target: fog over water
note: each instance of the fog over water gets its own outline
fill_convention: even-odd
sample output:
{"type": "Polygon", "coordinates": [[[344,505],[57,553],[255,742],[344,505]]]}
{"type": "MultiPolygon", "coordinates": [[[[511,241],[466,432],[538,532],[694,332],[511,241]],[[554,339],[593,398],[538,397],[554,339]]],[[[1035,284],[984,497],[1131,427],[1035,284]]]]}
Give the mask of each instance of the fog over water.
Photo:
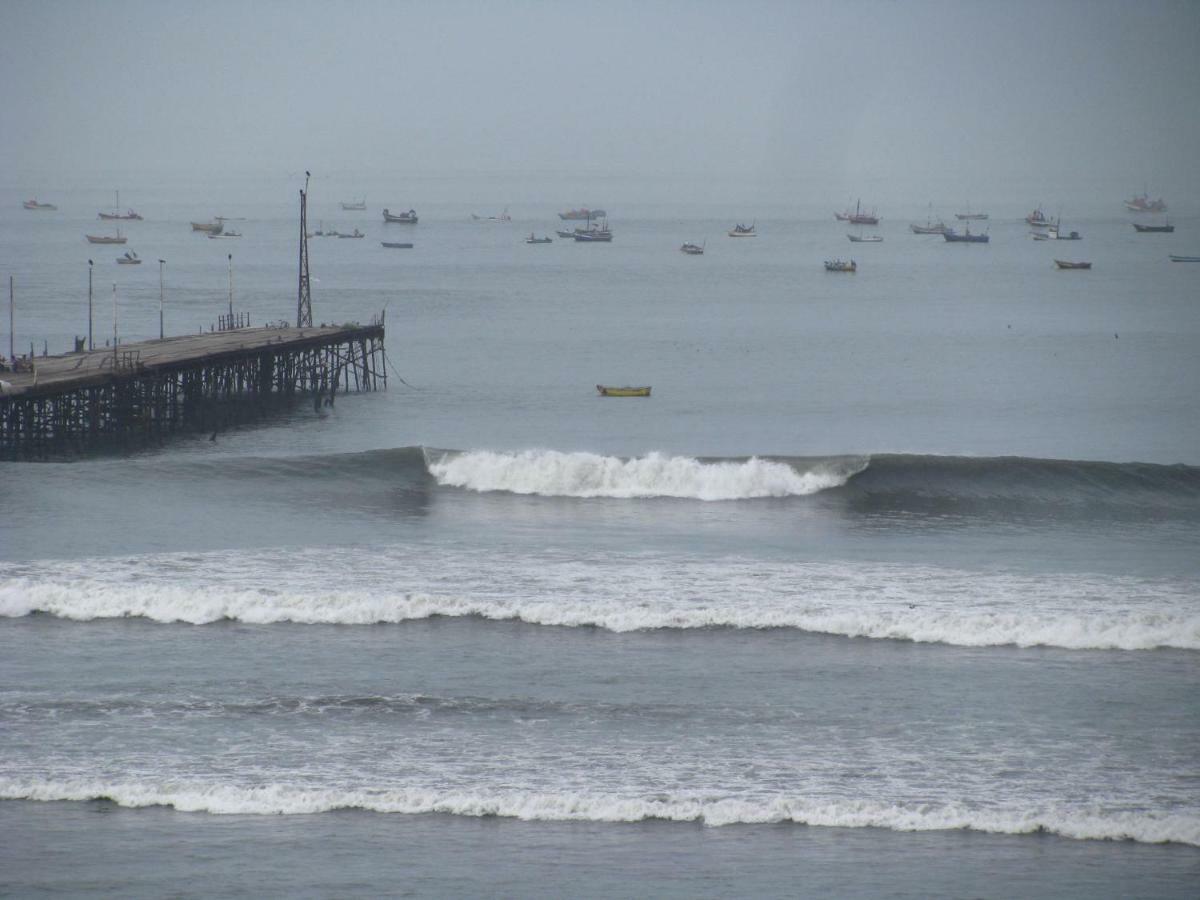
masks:
{"type": "Polygon", "coordinates": [[[7,125],[0,132],[1,179],[11,188],[51,190],[73,175],[175,171],[454,173],[689,176],[707,179],[706,190],[719,195],[723,178],[756,184],[768,195],[791,179],[814,178],[839,200],[870,185],[886,200],[889,187],[903,185],[905,200],[940,186],[960,197],[993,181],[1019,179],[1048,189],[1104,181],[1177,199],[1195,193],[1200,142],[1200,6],[1192,2],[937,3],[616,3],[597,5],[538,3],[77,3],[10,0],[0,8],[0,97],[7,125]]]}

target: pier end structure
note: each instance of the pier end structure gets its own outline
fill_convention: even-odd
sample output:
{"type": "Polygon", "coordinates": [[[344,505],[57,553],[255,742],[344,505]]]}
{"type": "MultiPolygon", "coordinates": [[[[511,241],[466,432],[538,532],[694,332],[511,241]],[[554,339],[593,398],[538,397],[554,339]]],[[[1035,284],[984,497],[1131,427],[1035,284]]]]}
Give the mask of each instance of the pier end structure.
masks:
{"type": "Polygon", "coordinates": [[[245,328],[125,344],[112,348],[31,359],[20,372],[0,372],[0,460],[34,460],[67,457],[97,449],[130,447],[157,442],[174,433],[213,431],[259,418],[270,411],[310,396],[315,405],[333,402],[339,392],[385,390],[387,381],[383,320],[364,325],[245,328]]]}

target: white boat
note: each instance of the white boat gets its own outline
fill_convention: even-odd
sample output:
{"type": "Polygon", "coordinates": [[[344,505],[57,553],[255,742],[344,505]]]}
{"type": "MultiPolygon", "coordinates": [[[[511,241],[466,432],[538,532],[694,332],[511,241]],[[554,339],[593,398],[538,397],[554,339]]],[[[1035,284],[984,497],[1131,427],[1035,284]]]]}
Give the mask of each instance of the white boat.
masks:
{"type": "Polygon", "coordinates": [[[340,204],[342,209],[347,211],[354,210],[366,210],[365,196],[364,198],[358,201],[344,201],[340,204]]]}
{"type": "MultiPolygon", "coordinates": [[[[852,242],[883,242],[883,237],[879,235],[866,235],[868,236],[847,234],[848,239],[852,242]]],[[[946,232],[942,231],[940,233],[944,234],[946,232]]]]}
{"type": "Polygon", "coordinates": [[[117,264],[128,265],[138,265],[142,263],[141,258],[137,256],[136,252],[128,251],[121,257],[117,257],[117,264]]]}

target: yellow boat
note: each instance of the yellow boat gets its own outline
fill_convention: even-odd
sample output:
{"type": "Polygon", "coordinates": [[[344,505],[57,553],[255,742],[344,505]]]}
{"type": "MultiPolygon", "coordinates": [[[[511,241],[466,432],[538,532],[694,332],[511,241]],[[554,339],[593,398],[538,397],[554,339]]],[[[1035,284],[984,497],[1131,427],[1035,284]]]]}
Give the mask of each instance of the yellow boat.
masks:
{"type": "Polygon", "coordinates": [[[597,390],[601,396],[620,397],[649,397],[651,392],[651,387],[647,386],[629,387],[631,386],[617,387],[601,385],[596,385],[597,390]]]}

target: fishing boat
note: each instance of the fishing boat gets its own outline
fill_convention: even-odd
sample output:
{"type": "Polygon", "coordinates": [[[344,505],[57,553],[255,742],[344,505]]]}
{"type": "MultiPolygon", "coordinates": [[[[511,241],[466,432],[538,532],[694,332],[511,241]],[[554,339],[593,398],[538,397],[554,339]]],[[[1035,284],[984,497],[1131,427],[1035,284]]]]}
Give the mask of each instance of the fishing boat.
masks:
{"type": "Polygon", "coordinates": [[[858,243],[865,242],[883,242],[883,237],[879,235],[856,235],[847,233],[847,236],[850,241],[858,243]]]}
{"type": "Polygon", "coordinates": [[[1137,232],[1142,233],[1173,233],[1175,230],[1175,226],[1168,223],[1157,225],[1144,225],[1137,223],[1131,223],[1137,232]]]}
{"type": "Polygon", "coordinates": [[[1056,222],[1054,225],[1047,229],[1045,236],[1046,239],[1063,241],[1072,240],[1082,240],[1081,235],[1076,231],[1072,231],[1065,233],[1061,230],[1060,224],[1056,222]]]}
{"type": "Polygon", "coordinates": [[[987,234],[972,234],[969,229],[969,226],[966,226],[963,233],[959,233],[953,229],[948,229],[943,235],[944,241],[949,242],[974,243],[988,243],[991,237],[987,234]]]}
{"type": "Polygon", "coordinates": [[[728,236],[733,237],[753,237],[757,236],[756,229],[756,222],[750,226],[746,226],[742,224],[738,223],[728,232],[728,236]]]}
{"type": "Polygon", "coordinates": [[[144,217],[129,208],[125,213],[120,213],[119,194],[119,190],[115,194],[114,210],[112,213],[100,212],[98,215],[101,220],[142,220],[144,217]]]}
{"type": "Polygon", "coordinates": [[[651,393],[651,386],[624,386],[620,387],[600,385],[596,385],[597,390],[601,396],[612,397],[649,397],[651,393]]]}
{"type": "Polygon", "coordinates": [[[1162,198],[1151,200],[1145,190],[1142,195],[1134,197],[1124,202],[1127,210],[1137,213],[1161,213],[1166,212],[1167,206],[1162,198]]]}
{"type": "Polygon", "coordinates": [[[381,242],[381,245],[386,248],[393,249],[409,249],[413,248],[413,244],[408,242],[381,242]]]}
{"type": "Polygon", "coordinates": [[[392,223],[415,224],[418,222],[418,216],[413,209],[397,214],[391,214],[388,208],[383,208],[383,220],[387,223],[392,223]]]}
{"type": "Polygon", "coordinates": [[[472,221],[499,222],[505,223],[513,221],[508,212],[508,208],[506,206],[502,213],[498,216],[482,216],[472,213],[472,221]]]}
{"type": "Polygon", "coordinates": [[[574,240],[578,242],[612,242],[612,233],[606,223],[586,230],[576,230],[573,235],[574,240]]]}
{"type": "Polygon", "coordinates": [[[948,226],[940,220],[935,223],[932,220],[932,204],[931,204],[925,225],[920,225],[912,222],[909,227],[912,233],[917,234],[942,234],[947,230],[948,226]]]}
{"type": "Polygon", "coordinates": [[[548,244],[553,242],[552,238],[548,236],[538,238],[531,232],[528,238],[525,239],[525,243],[530,244],[548,244]]]}
{"type": "Polygon", "coordinates": [[[1092,266],[1092,262],[1078,261],[1069,261],[1054,259],[1055,265],[1060,269],[1078,269],[1082,270],[1086,269],[1090,270],[1092,266]]]}
{"type": "Polygon", "coordinates": [[[1031,226],[1039,228],[1049,227],[1052,223],[1039,206],[1025,217],[1025,221],[1031,226]]]}
{"type": "Polygon", "coordinates": [[[116,236],[100,235],[86,235],[88,242],[94,244],[123,244],[127,243],[127,238],[121,235],[118,228],[116,236]]]}
{"type": "Polygon", "coordinates": [[[606,218],[606,212],[602,209],[595,209],[581,208],[579,209],[572,209],[558,213],[559,218],[565,221],[586,220],[597,218],[606,218]]]}
{"type": "Polygon", "coordinates": [[[222,229],[220,232],[210,233],[206,236],[210,239],[226,239],[239,238],[243,236],[242,233],[235,230],[228,230],[222,229]]]}
{"type": "Polygon", "coordinates": [[[560,230],[562,229],[556,231],[556,233],[560,238],[569,239],[573,239],[576,232],[571,230],[560,230]]]}
{"type": "Polygon", "coordinates": [[[688,255],[703,255],[705,251],[705,247],[703,245],[699,245],[689,242],[684,242],[680,248],[681,252],[688,255]]]}
{"type": "Polygon", "coordinates": [[[136,252],[131,251],[127,251],[122,257],[118,257],[116,261],[118,264],[127,265],[138,265],[142,263],[142,259],[137,256],[136,252]]]}
{"type": "Polygon", "coordinates": [[[360,232],[356,227],[353,232],[345,234],[339,233],[337,236],[341,239],[360,239],[365,237],[365,233],[360,232]]]}
{"type": "Polygon", "coordinates": [[[341,209],[346,211],[361,210],[366,210],[366,206],[365,197],[357,201],[343,201],[340,203],[341,209]]]}
{"type": "Polygon", "coordinates": [[[825,270],[831,272],[845,272],[854,273],[857,269],[856,263],[853,259],[848,261],[843,261],[839,259],[827,260],[824,263],[825,270]]]}
{"type": "Polygon", "coordinates": [[[990,215],[985,212],[971,212],[969,202],[967,205],[967,212],[963,213],[955,213],[956,220],[963,221],[988,220],[990,215]]]}
{"type": "Polygon", "coordinates": [[[852,224],[863,225],[878,225],[880,220],[873,210],[870,214],[861,210],[861,202],[857,201],[855,212],[846,220],[852,224]]]}
{"type": "Polygon", "coordinates": [[[224,224],[223,220],[219,218],[210,223],[192,221],[190,224],[193,231],[211,234],[220,234],[224,228],[224,224]]]}
{"type": "Polygon", "coordinates": [[[52,211],[57,210],[57,206],[49,203],[40,203],[35,199],[31,199],[23,202],[23,208],[27,210],[44,211],[52,211]]]}

